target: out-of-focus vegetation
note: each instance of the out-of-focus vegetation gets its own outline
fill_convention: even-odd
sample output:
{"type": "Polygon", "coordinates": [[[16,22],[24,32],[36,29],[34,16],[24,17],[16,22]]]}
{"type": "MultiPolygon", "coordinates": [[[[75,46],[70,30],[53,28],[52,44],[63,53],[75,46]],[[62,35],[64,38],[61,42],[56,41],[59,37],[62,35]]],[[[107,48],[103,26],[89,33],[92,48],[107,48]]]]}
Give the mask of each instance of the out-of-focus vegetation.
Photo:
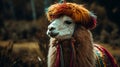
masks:
{"type": "MultiPolygon", "coordinates": [[[[14,67],[20,67],[20,65],[23,67],[25,67],[35,66],[36,63],[36,67],[39,66],[46,67],[42,65],[46,65],[46,58],[48,49],[48,45],[49,39],[46,34],[47,26],[49,23],[46,18],[45,14],[45,10],[46,12],[48,6],[56,2],[58,2],[61,0],[0,0],[0,40],[6,42],[4,43],[2,42],[0,42],[0,67],[2,66],[7,67],[11,66],[14,67]],[[22,50],[21,47],[18,54],[13,54],[17,51],[13,46],[8,47],[11,45],[7,42],[5,41],[9,41],[13,43],[12,45],[16,45],[16,43],[18,43],[22,45],[25,44],[22,42],[27,42],[28,46],[29,47],[24,50],[22,50]],[[29,42],[38,42],[38,46],[40,47],[35,49],[40,49],[39,50],[43,56],[38,55],[36,51],[34,48],[30,47],[29,48],[30,44],[29,42]],[[31,49],[34,51],[32,52],[29,50],[27,51],[26,49],[31,49]],[[40,61],[40,58],[44,59],[40,61]],[[24,56],[21,56],[22,54],[24,56]],[[30,57],[31,59],[31,60],[29,59],[30,57]],[[25,55],[23,54],[26,53],[25,55]],[[7,66],[4,65],[9,65],[7,66]],[[16,56],[14,55],[18,55],[16,56]],[[20,56],[18,56],[19,54],[20,56]],[[24,58],[25,57],[27,58],[24,58]],[[35,59],[32,59],[33,58],[35,59]],[[25,60],[26,59],[28,60],[25,60]]],[[[98,20],[97,27],[93,30],[92,31],[95,43],[96,42],[105,43],[109,44],[111,49],[110,52],[112,52],[117,59],[117,60],[120,65],[120,55],[119,51],[114,51],[112,50],[119,49],[120,45],[120,35],[119,37],[120,31],[120,26],[119,28],[120,22],[120,1],[118,0],[65,0],[69,2],[74,2],[80,4],[84,4],[87,9],[88,9],[97,15],[98,20]]],[[[35,43],[33,43],[31,44],[35,45],[35,43]]],[[[18,49],[17,46],[16,48],[18,49]]],[[[107,47],[108,49],[108,46],[107,47]]]]}

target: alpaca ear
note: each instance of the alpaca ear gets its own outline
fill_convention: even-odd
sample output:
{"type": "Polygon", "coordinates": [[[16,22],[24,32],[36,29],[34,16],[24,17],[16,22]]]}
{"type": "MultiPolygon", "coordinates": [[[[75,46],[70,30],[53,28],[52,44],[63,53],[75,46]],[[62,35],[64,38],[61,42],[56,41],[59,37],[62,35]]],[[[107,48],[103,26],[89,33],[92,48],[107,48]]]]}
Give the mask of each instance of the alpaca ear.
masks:
{"type": "Polygon", "coordinates": [[[96,26],[97,20],[97,16],[95,15],[91,12],[90,13],[90,17],[89,22],[84,26],[88,29],[94,29],[96,26]]]}

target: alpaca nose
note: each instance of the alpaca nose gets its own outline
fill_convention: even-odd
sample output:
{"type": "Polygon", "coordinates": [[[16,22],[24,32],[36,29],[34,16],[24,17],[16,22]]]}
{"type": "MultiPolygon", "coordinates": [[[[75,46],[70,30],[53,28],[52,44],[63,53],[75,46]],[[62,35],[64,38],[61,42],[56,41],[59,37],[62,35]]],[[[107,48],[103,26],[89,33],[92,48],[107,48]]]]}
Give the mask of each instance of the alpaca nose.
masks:
{"type": "Polygon", "coordinates": [[[55,30],[55,27],[51,27],[50,26],[49,31],[51,31],[55,30]]]}

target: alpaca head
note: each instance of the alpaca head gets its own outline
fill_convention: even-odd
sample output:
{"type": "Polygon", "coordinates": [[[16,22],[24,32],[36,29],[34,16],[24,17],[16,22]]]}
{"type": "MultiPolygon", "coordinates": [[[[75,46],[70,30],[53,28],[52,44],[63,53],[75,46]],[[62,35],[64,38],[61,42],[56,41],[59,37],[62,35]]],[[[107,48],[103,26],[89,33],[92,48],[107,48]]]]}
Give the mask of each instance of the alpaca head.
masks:
{"type": "Polygon", "coordinates": [[[47,16],[48,20],[52,23],[48,26],[47,35],[49,36],[56,39],[61,40],[68,39],[72,38],[72,36],[76,30],[76,27],[81,26],[85,28],[86,29],[93,29],[96,25],[96,16],[89,11],[81,5],[80,5],[73,3],[58,3],[56,4],[55,4],[49,7],[47,12],[47,16]]]}
{"type": "Polygon", "coordinates": [[[64,16],[66,15],[62,16],[58,18],[57,18],[54,20],[52,22],[48,27],[47,34],[49,36],[55,38],[59,40],[68,39],[72,37],[74,31],[75,25],[74,21],[72,20],[73,19],[68,16],[64,16]]]}

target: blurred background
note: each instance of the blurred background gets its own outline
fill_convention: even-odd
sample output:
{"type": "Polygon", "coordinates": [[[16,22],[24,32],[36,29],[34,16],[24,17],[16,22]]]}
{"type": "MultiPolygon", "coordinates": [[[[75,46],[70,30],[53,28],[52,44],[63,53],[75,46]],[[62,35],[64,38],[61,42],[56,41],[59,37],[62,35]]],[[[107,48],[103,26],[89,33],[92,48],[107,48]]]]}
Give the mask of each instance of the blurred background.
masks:
{"type": "MultiPolygon", "coordinates": [[[[47,20],[45,13],[46,11],[48,6],[50,6],[50,5],[58,2],[62,0],[0,0],[0,67],[46,67],[47,60],[47,56],[48,48],[49,38],[46,34],[47,27],[49,23],[47,20]]],[[[76,3],[85,5],[85,7],[91,11],[96,15],[97,15],[97,27],[93,30],[91,30],[93,34],[94,40],[97,43],[99,43],[108,49],[109,53],[110,51],[116,59],[118,64],[120,65],[120,1],[118,0],[65,0],[68,2],[74,2],[76,3]]]]}

